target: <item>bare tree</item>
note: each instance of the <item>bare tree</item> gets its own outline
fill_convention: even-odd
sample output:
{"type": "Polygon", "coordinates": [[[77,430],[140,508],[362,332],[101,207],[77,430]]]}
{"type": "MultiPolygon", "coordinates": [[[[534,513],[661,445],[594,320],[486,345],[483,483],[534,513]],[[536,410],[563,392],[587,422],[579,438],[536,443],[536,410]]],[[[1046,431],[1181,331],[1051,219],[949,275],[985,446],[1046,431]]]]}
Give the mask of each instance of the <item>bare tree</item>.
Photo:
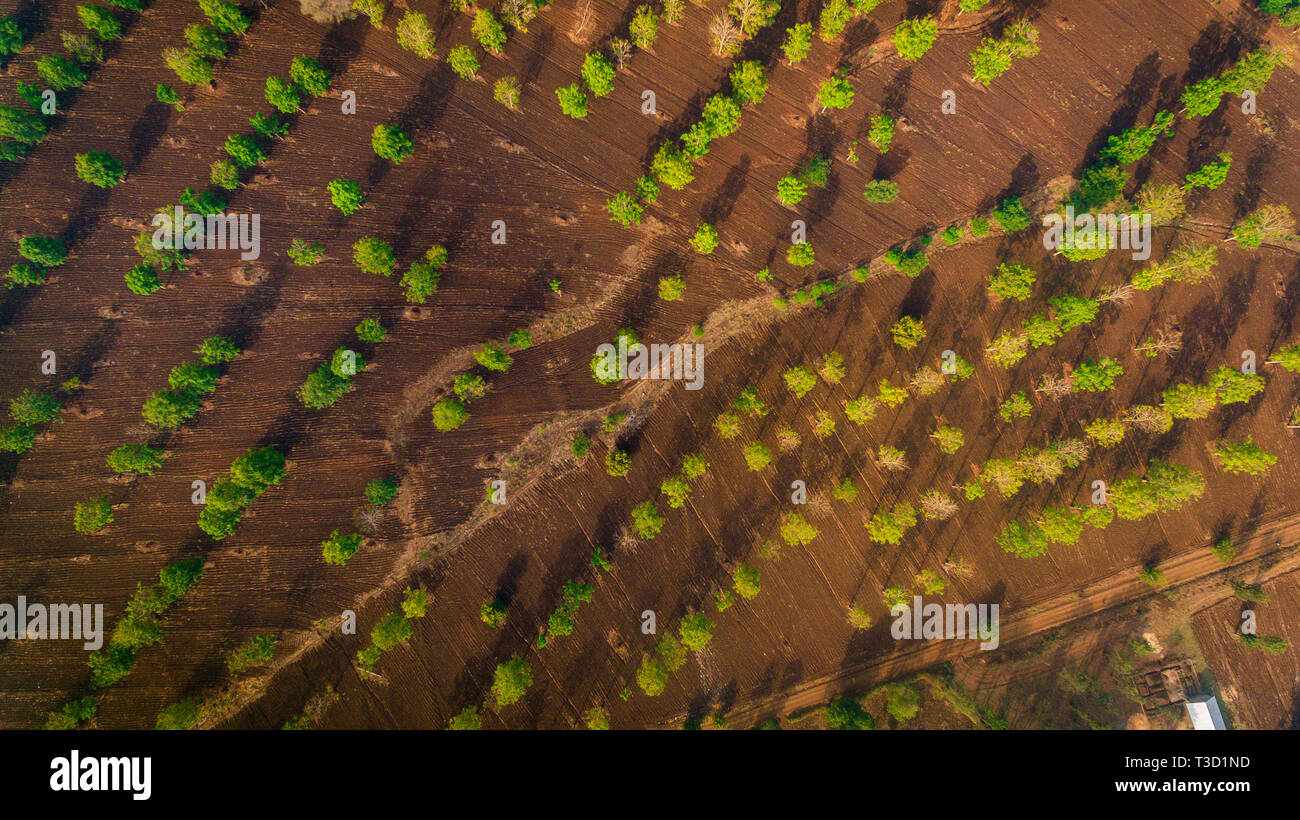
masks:
{"type": "Polygon", "coordinates": [[[717,56],[724,57],[734,56],[739,50],[742,32],[727,14],[721,14],[714,17],[710,25],[709,32],[714,52],[717,56]]]}
{"type": "Polygon", "coordinates": [[[618,70],[623,70],[626,66],[627,62],[630,58],[632,51],[632,44],[626,38],[614,38],[610,41],[609,46],[614,63],[618,70]]]}
{"type": "Polygon", "coordinates": [[[970,563],[962,559],[954,559],[943,563],[943,569],[948,575],[956,579],[965,579],[973,576],[974,570],[970,563]]]}
{"type": "Polygon", "coordinates": [[[907,470],[908,464],[905,455],[902,450],[887,445],[880,448],[877,455],[877,462],[882,467],[889,470],[898,471],[907,470]]]}
{"type": "Polygon", "coordinates": [[[1178,326],[1176,317],[1171,317],[1161,329],[1149,340],[1135,348],[1136,352],[1145,353],[1153,357],[1172,355],[1181,349],[1183,335],[1181,330],[1178,326]]]}
{"type": "Polygon", "coordinates": [[[921,511],[928,519],[945,520],[951,517],[958,509],[958,505],[946,494],[937,490],[930,490],[923,495],[920,502],[921,511]]]}
{"type": "Polygon", "coordinates": [[[1153,433],[1162,433],[1168,431],[1172,425],[1172,416],[1164,409],[1149,405],[1134,405],[1123,415],[1123,421],[1144,432],[1153,433]]]}
{"type": "Polygon", "coordinates": [[[1098,301],[1104,304],[1114,304],[1122,306],[1129,304],[1136,293],[1136,288],[1127,282],[1110,289],[1098,297],[1098,301]]]}
{"type": "Polygon", "coordinates": [[[575,42],[582,42],[583,34],[591,23],[593,15],[591,0],[584,0],[584,1],[575,18],[575,22],[568,35],[571,40],[575,42]]]}
{"type": "Polygon", "coordinates": [[[914,392],[918,396],[928,396],[938,391],[947,381],[944,375],[927,365],[923,367],[913,374],[909,383],[914,392]]]}
{"type": "Polygon", "coordinates": [[[1035,388],[1035,393],[1042,395],[1050,399],[1059,400],[1071,394],[1074,390],[1075,379],[1072,373],[1068,370],[1059,375],[1049,373],[1042,376],[1039,386],[1035,388]]]}

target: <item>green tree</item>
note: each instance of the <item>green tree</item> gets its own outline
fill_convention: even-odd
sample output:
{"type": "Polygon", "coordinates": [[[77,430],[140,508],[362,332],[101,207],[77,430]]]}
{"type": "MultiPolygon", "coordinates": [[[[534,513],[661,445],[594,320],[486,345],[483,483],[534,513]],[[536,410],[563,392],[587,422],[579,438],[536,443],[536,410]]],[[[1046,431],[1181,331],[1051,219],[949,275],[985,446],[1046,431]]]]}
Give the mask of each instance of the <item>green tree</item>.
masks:
{"type": "Polygon", "coordinates": [[[786,385],[795,396],[800,399],[816,386],[817,380],[812,371],[805,367],[797,366],[786,370],[782,376],[786,385]]]}
{"type": "Polygon", "coordinates": [[[55,238],[43,236],[24,236],[18,242],[18,253],[29,261],[46,268],[57,267],[63,264],[66,258],[66,247],[62,241],[55,238]]]}
{"type": "Polygon", "coordinates": [[[392,246],[375,237],[362,237],[353,244],[353,258],[356,265],[364,272],[387,276],[391,276],[396,266],[396,261],[392,246]]]}
{"type": "Polygon", "coordinates": [[[786,29],[786,33],[782,48],[785,58],[792,64],[797,64],[803,61],[810,53],[812,37],[812,23],[801,23],[786,29]]]}
{"type": "Polygon", "coordinates": [[[274,649],[278,641],[276,637],[265,635],[256,635],[251,637],[227,655],[226,664],[228,672],[234,677],[250,669],[265,665],[271,662],[274,649]]]}
{"type": "Polygon", "coordinates": [[[51,88],[56,91],[61,91],[79,87],[85,84],[88,78],[84,69],[76,63],[61,55],[46,55],[36,60],[36,69],[41,79],[51,88]]]}
{"type": "Polygon", "coordinates": [[[615,69],[601,52],[591,52],[585,56],[581,71],[581,75],[584,82],[593,95],[597,97],[605,96],[613,91],[615,75],[615,69]]]}
{"type": "Polygon", "coordinates": [[[689,241],[691,245],[699,254],[712,254],[719,242],[719,237],[716,228],[708,223],[702,223],[697,228],[696,232],[689,241]]]}
{"type": "Polygon", "coordinates": [[[993,210],[991,216],[1005,232],[1010,233],[1016,232],[1029,227],[1032,222],[1018,197],[1011,197],[998,204],[993,210]]]}
{"type": "Polygon", "coordinates": [[[768,88],[768,81],[762,63],[756,60],[739,61],[730,74],[730,79],[735,99],[741,104],[758,104],[763,100],[768,88]]]}
{"type": "Polygon", "coordinates": [[[120,183],[125,177],[125,172],[121,163],[105,152],[90,152],[75,155],[75,169],[78,177],[86,182],[102,188],[110,188],[120,183]]]}
{"type": "Polygon", "coordinates": [[[354,180],[343,178],[332,180],[327,186],[333,205],[346,216],[350,216],[358,210],[365,201],[365,196],[362,192],[360,185],[354,180]]]}
{"type": "Polygon", "coordinates": [[[1086,361],[1078,366],[1073,372],[1075,392],[1100,392],[1112,389],[1116,378],[1123,374],[1124,368],[1116,361],[1109,358],[1086,361]]]}
{"type": "Polygon", "coordinates": [[[120,39],[123,32],[122,23],[106,8],[92,4],[85,4],[77,6],[77,14],[80,21],[98,40],[105,41],[120,39]]]}
{"type": "Polygon", "coordinates": [[[449,52],[447,62],[453,72],[464,79],[472,79],[476,77],[480,68],[480,63],[471,48],[465,45],[461,45],[452,48],[449,52]]]}
{"type": "Polygon", "coordinates": [[[643,208],[632,194],[625,192],[620,192],[606,201],[606,209],[612,220],[626,227],[640,224],[643,213],[643,208]]]}
{"type": "Polygon", "coordinates": [[[890,331],[894,342],[903,348],[909,350],[914,348],[926,337],[926,331],[922,321],[912,316],[903,316],[892,326],[890,331]]]}
{"type": "Polygon", "coordinates": [[[199,0],[200,9],[208,18],[212,25],[224,34],[233,35],[242,35],[247,29],[251,22],[235,3],[224,0],[199,0]]]}
{"type": "Polygon", "coordinates": [[[819,89],[817,100],[822,109],[843,109],[851,106],[854,100],[854,88],[847,78],[841,75],[836,75],[822,83],[819,89]]]}
{"type": "Polygon", "coordinates": [[[431,28],[427,18],[424,14],[408,10],[399,21],[395,28],[395,33],[400,47],[426,59],[433,59],[435,55],[435,34],[431,28]]]}
{"type": "Polygon", "coordinates": [[[822,708],[822,716],[827,729],[834,730],[873,730],[877,727],[874,718],[863,710],[858,700],[850,695],[844,695],[822,708]]]}
{"type": "Polygon", "coordinates": [[[523,658],[515,657],[498,665],[494,671],[492,691],[496,698],[498,710],[516,702],[521,698],[533,682],[533,677],[528,664],[523,658]]]}
{"type": "Polygon", "coordinates": [[[400,163],[410,156],[414,150],[414,142],[402,129],[395,125],[382,124],[375,127],[372,133],[372,146],[375,154],[381,158],[400,163]]]}
{"type": "Polygon", "coordinates": [[[105,494],[89,501],[76,503],[73,518],[74,528],[78,533],[87,534],[97,533],[113,522],[114,518],[113,510],[105,494]]]}
{"type": "Polygon", "coordinates": [[[1218,154],[1217,160],[1208,162],[1195,171],[1186,175],[1183,191],[1189,191],[1199,186],[1213,191],[1225,181],[1230,167],[1232,158],[1231,153],[1225,151],[1218,154]]]}
{"type": "Polygon", "coordinates": [[[737,566],[733,573],[733,588],[737,594],[748,600],[752,599],[757,596],[760,590],[760,574],[758,570],[744,563],[737,566]]]}
{"type": "Polygon", "coordinates": [[[638,537],[649,540],[655,538],[666,522],[666,520],[652,501],[645,501],[635,507],[632,511],[632,528],[638,537]]]}
{"type": "Polygon", "coordinates": [[[1247,437],[1243,442],[1233,443],[1224,440],[1216,441],[1212,446],[1212,453],[1223,471],[1233,473],[1244,473],[1250,475],[1259,475],[1268,471],[1277,461],[1277,457],[1263,450],[1253,443],[1251,437],[1247,437]]]}
{"type": "Polygon", "coordinates": [[[435,403],[432,409],[433,423],[438,431],[445,432],[457,429],[468,419],[469,415],[463,402],[450,396],[442,399],[435,403]]]}
{"type": "Polygon", "coordinates": [[[867,183],[864,189],[864,197],[868,202],[877,203],[891,203],[897,198],[899,191],[898,185],[890,180],[880,179],[873,179],[867,183]]]}
{"type": "Polygon", "coordinates": [[[933,45],[938,35],[938,22],[933,16],[902,20],[896,28],[892,38],[897,51],[909,62],[917,62],[933,45]]]}
{"type": "Polygon", "coordinates": [[[329,73],[316,59],[306,56],[295,56],[291,62],[289,72],[290,79],[300,90],[311,96],[321,96],[329,90],[331,79],[329,73]]]}
{"type": "Polygon", "coordinates": [[[55,397],[49,394],[36,392],[26,387],[18,396],[10,400],[9,413],[12,420],[20,424],[29,426],[44,423],[56,419],[61,409],[59,402],[55,397]]]}
{"type": "Polygon", "coordinates": [[[476,11],[471,30],[473,35],[486,52],[498,55],[502,53],[507,37],[503,27],[490,11],[480,9],[476,11]]]}
{"type": "Polygon", "coordinates": [[[714,624],[709,618],[701,613],[684,616],[679,626],[678,632],[682,645],[692,652],[701,652],[711,640],[714,624]]]}
{"type": "Polygon", "coordinates": [[[246,136],[235,134],[228,137],[224,148],[236,165],[242,168],[249,168],[259,165],[267,159],[267,152],[255,139],[246,136]]]}
{"type": "Polygon", "coordinates": [[[557,89],[556,95],[563,113],[572,118],[577,119],[584,118],[587,114],[587,97],[577,82],[557,89]]]}
{"type": "Polygon", "coordinates": [[[397,496],[398,486],[396,482],[389,478],[380,478],[369,481],[364,490],[364,496],[369,503],[377,507],[385,507],[397,496]]]}
{"type": "Polygon", "coordinates": [[[124,444],[114,449],[107,457],[107,466],[118,474],[132,472],[144,475],[154,475],[162,463],[164,454],[162,450],[135,444],[124,444]]]}
{"type": "Polygon", "coordinates": [[[1292,239],[1295,226],[1295,222],[1286,206],[1265,205],[1246,216],[1233,227],[1232,236],[1242,247],[1251,249],[1257,248],[1265,242],[1280,242],[1292,239]]]}
{"type": "Polygon", "coordinates": [[[806,267],[814,263],[815,259],[815,252],[811,243],[805,241],[792,244],[787,251],[787,261],[792,265],[799,267],[806,267]]]}
{"type": "Polygon", "coordinates": [[[520,104],[522,88],[517,78],[513,77],[504,77],[499,79],[494,83],[493,90],[494,99],[511,110],[517,110],[520,104]]]}
{"type": "Polygon", "coordinates": [[[1031,296],[1036,277],[1035,271],[1027,266],[1019,263],[1001,263],[994,275],[990,277],[989,290],[1000,297],[1007,299],[1015,299],[1023,301],[1031,296]]]}

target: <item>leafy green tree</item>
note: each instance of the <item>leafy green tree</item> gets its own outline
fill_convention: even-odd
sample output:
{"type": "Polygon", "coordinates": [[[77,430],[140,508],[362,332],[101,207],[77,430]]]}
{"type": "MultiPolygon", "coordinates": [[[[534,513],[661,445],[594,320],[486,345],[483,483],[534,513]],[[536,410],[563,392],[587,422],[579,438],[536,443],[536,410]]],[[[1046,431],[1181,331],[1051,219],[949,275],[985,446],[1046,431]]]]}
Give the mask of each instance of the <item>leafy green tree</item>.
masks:
{"type": "Polygon", "coordinates": [[[311,96],[321,96],[328,92],[331,82],[330,74],[316,59],[306,56],[295,56],[291,62],[289,72],[290,80],[303,92],[311,96]]]}
{"type": "Polygon", "coordinates": [[[107,457],[107,466],[115,472],[120,473],[134,472],[144,475],[153,475],[162,464],[163,456],[163,451],[142,445],[130,444],[124,444],[114,449],[107,457]]]}
{"type": "Polygon", "coordinates": [[[926,331],[922,321],[912,316],[903,316],[892,326],[890,331],[895,343],[907,350],[915,348],[926,336],[926,331]]]}
{"type": "Polygon", "coordinates": [[[472,79],[476,77],[480,68],[480,62],[470,47],[465,45],[461,45],[452,48],[449,53],[447,61],[453,72],[464,79],[472,79]]]}
{"type": "Polygon", "coordinates": [[[782,47],[782,51],[786,59],[792,64],[797,64],[803,61],[810,53],[812,37],[812,23],[801,23],[787,29],[782,47]]]}
{"type": "Polygon", "coordinates": [[[79,87],[85,84],[88,78],[85,70],[76,63],[61,55],[46,55],[36,60],[36,69],[41,79],[51,88],[56,91],[61,91],[79,87]]]}
{"type": "Polygon", "coordinates": [[[933,45],[938,35],[938,22],[933,16],[902,20],[896,28],[892,38],[897,51],[909,62],[917,62],[933,45]]]}
{"type": "Polygon", "coordinates": [[[352,0],[352,7],[355,11],[359,12],[367,17],[372,27],[377,28],[382,28],[383,19],[386,8],[385,0],[352,0]]]}
{"type": "Polygon", "coordinates": [[[940,426],[932,435],[942,453],[952,454],[958,451],[964,444],[964,433],[958,428],[948,425],[940,426]]]}
{"type": "MultiPolygon", "coordinates": [[[[97,712],[97,701],[92,697],[86,697],[81,699],[73,700],[65,704],[59,712],[51,712],[44,727],[47,730],[69,730],[74,729],[90,720],[97,712]]],[[[4,18],[0,18],[1,23],[4,18]]]]}
{"type": "Polygon", "coordinates": [[[63,264],[66,258],[66,248],[63,242],[56,238],[41,236],[25,236],[18,241],[18,253],[29,261],[46,268],[58,267],[63,264]]]}
{"type": "Polygon", "coordinates": [[[473,35],[486,52],[498,55],[502,53],[507,37],[503,27],[490,11],[480,9],[475,14],[471,30],[473,35]]]}
{"type": "Polygon", "coordinates": [[[7,452],[21,454],[31,449],[35,442],[36,432],[33,428],[23,425],[11,425],[0,428],[0,452],[7,452]]]}
{"type": "Polygon", "coordinates": [[[632,511],[632,528],[638,537],[649,540],[654,539],[667,521],[652,501],[645,501],[635,507],[632,511]]]}
{"type": "Polygon", "coordinates": [[[251,22],[235,3],[224,0],[199,0],[200,9],[213,25],[224,34],[233,35],[242,35],[247,29],[251,22]]]}
{"type": "Polygon", "coordinates": [[[744,563],[737,566],[733,573],[733,587],[736,593],[748,600],[752,599],[757,596],[760,590],[760,574],[758,570],[744,563]]]}
{"type": "Polygon", "coordinates": [[[350,216],[358,210],[365,201],[365,196],[362,192],[360,185],[354,180],[343,178],[332,180],[328,185],[328,189],[332,202],[336,208],[346,216],[350,216]]]}
{"type": "MultiPolygon", "coordinates": [[[[1279,61],[1278,55],[1266,49],[1256,49],[1246,55],[1220,76],[1225,91],[1238,95],[1248,90],[1259,92],[1266,85],[1279,61]]],[[[1300,20],[1300,11],[1296,15],[1300,20]]],[[[1300,4],[1295,4],[1298,9],[1300,4]]]]}
{"type": "Polygon", "coordinates": [[[988,290],[1005,299],[1015,299],[1023,301],[1031,296],[1036,277],[1035,271],[1027,266],[1019,263],[1002,263],[990,280],[988,290]]]}
{"type": "Polygon", "coordinates": [[[787,261],[792,265],[799,267],[806,267],[814,263],[815,259],[815,253],[812,244],[806,241],[792,244],[787,251],[787,261]]]}
{"type": "Polygon", "coordinates": [[[0,61],[19,52],[23,46],[28,34],[19,21],[17,15],[9,14],[0,16],[0,61]]]}
{"type": "Polygon", "coordinates": [[[783,378],[786,385],[797,398],[801,398],[815,387],[817,380],[814,374],[807,367],[797,366],[784,371],[783,378]]]}
{"type": "Polygon", "coordinates": [[[613,91],[615,75],[615,69],[601,52],[590,52],[585,56],[581,71],[581,75],[584,82],[593,95],[597,97],[605,96],[613,91]]]}
{"type": "Polygon", "coordinates": [[[421,13],[408,10],[399,21],[395,28],[395,33],[400,47],[426,59],[431,59],[435,57],[435,35],[425,15],[421,13]]]}
{"type": "Polygon", "coordinates": [[[1300,344],[1293,344],[1280,349],[1267,360],[1266,364],[1276,364],[1291,372],[1300,372],[1300,344]]]}
{"type": "Polygon", "coordinates": [[[1222,366],[1213,373],[1211,379],[1211,384],[1217,392],[1218,401],[1222,404],[1243,403],[1250,400],[1253,396],[1265,389],[1266,382],[1263,376],[1251,373],[1244,373],[1234,368],[1227,366],[1222,366]]]}
{"type": "Polygon", "coordinates": [[[86,182],[102,188],[111,188],[120,183],[125,177],[125,172],[121,163],[105,152],[88,152],[75,155],[75,169],[78,177],[86,182]]]}
{"type": "Polygon", "coordinates": [[[8,105],[0,105],[0,138],[11,140],[26,145],[34,144],[42,140],[46,134],[46,127],[39,116],[8,105]]]}
{"type": "Polygon", "coordinates": [[[494,672],[492,691],[496,698],[498,710],[516,702],[522,697],[534,680],[528,664],[523,658],[516,657],[498,665],[494,672]]]}
{"type": "Polygon", "coordinates": [[[1086,361],[1078,366],[1073,372],[1075,392],[1100,392],[1112,389],[1116,378],[1123,374],[1124,368],[1116,361],[1109,358],[1086,361]]]}
{"type": "Polygon", "coordinates": [[[1210,190],[1216,189],[1225,181],[1230,167],[1232,158],[1231,153],[1225,151],[1218,154],[1217,160],[1208,162],[1195,171],[1187,174],[1183,190],[1188,191],[1198,187],[1203,187],[1210,190]]]}
{"type": "Polygon", "coordinates": [[[1225,440],[1214,442],[1212,452],[1222,470],[1232,473],[1244,473],[1250,475],[1259,475],[1268,471],[1277,461],[1277,457],[1263,450],[1253,443],[1251,437],[1247,437],[1243,442],[1233,444],[1225,440]]]}
{"type": "Polygon", "coordinates": [[[847,78],[841,75],[836,75],[822,83],[819,89],[817,100],[822,109],[844,109],[852,105],[854,98],[854,88],[847,78]]]}
{"type": "Polygon", "coordinates": [[[651,168],[659,181],[675,190],[680,190],[694,180],[693,168],[690,157],[675,145],[669,143],[660,147],[652,161],[651,168]]]}
{"type": "Polygon", "coordinates": [[[872,542],[896,545],[900,543],[907,529],[916,525],[917,521],[916,512],[910,503],[902,502],[889,511],[880,510],[875,513],[865,523],[869,538],[872,542]]]}
{"type": "Polygon", "coordinates": [[[445,432],[457,429],[468,419],[469,415],[463,402],[452,397],[446,397],[435,403],[432,409],[433,423],[438,431],[445,432]]]}
{"type": "Polygon", "coordinates": [[[1228,538],[1224,538],[1216,542],[1211,549],[1212,553],[1224,564],[1230,563],[1237,553],[1237,549],[1228,538]]]}
{"type": "Polygon", "coordinates": [[[387,276],[391,276],[396,266],[396,259],[391,245],[375,237],[362,237],[353,244],[353,258],[356,265],[364,272],[387,276]]]}
{"type": "Polygon", "coordinates": [[[236,134],[228,137],[224,148],[235,164],[242,168],[249,168],[259,165],[267,159],[267,151],[254,139],[243,135],[236,134]]]}
{"type": "Polygon", "coordinates": [[[850,695],[845,695],[833,701],[822,709],[822,716],[828,730],[873,730],[877,727],[874,718],[863,710],[858,700],[850,695]]]}
{"type": "Polygon", "coordinates": [[[768,81],[762,63],[756,60],[747,60],[738,62],[729,75],[735,99],[741,104],[759,104],[764,98],[768,88],[768,81]]]}
{"type": "Polygon", "coordinates": [[[880,179],[873,179],[866,184],[864,191],[864,197],[868,202],[877,203],[891,203],[897,198],[899,191],[898,185],[890,180],[880,179]]]}
{"type": "Polygon", "coordinates": [[[364,490],[364,496],[369,503],[377,507],[385,507],[396,497],[398,489],[397,483],[390,478],[382,478],[369,481],[364,490]]]}
{"type": "Polygon", "coordinates": [[[818,35],[825,42],[831,42],[839,36],[852,18],[853,13],[849,6],[848,0],[830,0],[822,7],[818,21],[818,35]]]}
{"type": "Polygon", "coordinates": [[[230,161],[218,160],[212,163],[210,167],[210,180],[211,184],[229,191],[233,191],[237,189],[240,183],[238,167],[230,161]]]}
{"type": "Polygon", "coordinates": [[[578,119],[584,118],[587,114],[587,97],[577,82],[557,89],[556,93],[562,112],[571,118],[578,119]]]}
{"type": "Polygon", "coordinates": [[[1295,222],[1286,206],[1265,205],[1246,216],[1233,227],[1232,236],[1242,247],[1251,249],[1257,248],[1265,242],[1278,242],[1292,239],[1295,226],[1295,222]]]}
{"type": "Polygon", "coordinates": [[[56,419],[61,409],[59,402],[55,397],[49,394],[41,393],[25,388],[18,396],[10,400],[9,411],[10,418],[19,424],[29,426],[44,423],[56,419]]]}
{"type": "Polygon", "coordinates": [[[78,533],[87,534],[97,533],[113,522],[114,518],[113,510],[105,494],[89,501],[76,503],[73,518],[74,528],[78,533]]]}
{"type": "Polygon", "coordinates": [[[311,409],[323,409],[331,406],[353,389],[349,379],[341,377],[334,373],[329,364],[323,364],[310,374],[300,387],[297,395],[302,404],[311,409]]]}
{"type": "Polygon", "coordinates": [[[640,224],[643,213],[643,208],[632,194],[625,192],[620,192],[606,201],[606,209],[612,220],[626,227],[640,224]]]}
{"type": "Polygon", "coordinates": [[[1195,419],[1204,418],[1217,404],[1217,393],[1214,385],[1179,384],[1165,390],[1162,395],[1162,407],[1176,419],[1195,419]]]}
{"type": "Polygon", "coordinates": [[[215,28],[199,23],[193,23],[185,28],[185,37],[191,53],[208,60],[214,60],[224,58],[229,48],[221,33],[215,28]]]}
{"type": "Polygon", "coordinates": [[[712,254],[718,245],[719,239],[718,233],[715,227],[708,223],[701,223],[690,240],[690,245],[700,254],[712,254]]]}
{"type": "Polygon", "coordinates": [[[6,288],[37,286],[44,284],[47,279],[47,273],[42,268],[22,263],[14,263],[6,273],[6,288]]]}
{"type": "Polygon", "coordinates": [[[504,77],[499,79],[494,83],[493,90],[494,99],[511,110],[517,110],[520,104],[522,88],[517,78],[513,77],[504,77]]]}
{"type": "Polygon", "coordinates": [[[120,39],[123,32],[122,24],[107,8],[92,4],[84,4],[77,7],[77,14],[82,25],[86,28],[100,41],[108,41],[120,39]]]}
{"type": "Polygon", "coordinates": [[[777,196],[782,203],[788,206],[795,206],[807,195],[807,185],[799,178],[792,174],[781,178],[777,184],[777,196]]]}
{"type": "Polygon", "coordinates": [[[474,357],[479,364],[490,370],[504,372],[508,370],[512,362],[511,356],[495,343],[489,342],[484,344],[480,350],[475,352],[474,357]]]}
{"type": "Polygon", "coordinates": [[[450,719],[448,726],[448,730],[474,731],[481,729],[481,718],[478,712],[478,707],[474,705],[468,705],[450,719]]]}
{"type": "Polygon", "coordinates": [[[1226,89],[1222,80],[1217,77],[1209,77],[1186,88],[1180,98],[1185,110],[1185,114],[1188,118],[1208,116],[1218,109],[1226,89]]]}
{"type": "Polygon", "coordinates": [[[294,264],[302,266],[312,266],[320,262],[324,255],[324,248],[319,241],[309,241],[299,238],[294,238],[291,243],[286,253],[294,264]]]}
{"type": "Polygon", "coordinates": [[[372,146],[376,155],[381,158],[400,163],[410,156],[414,150],[413,140],[398,126],[384,124],[376,126],[372,133],[372,146]]]}
{"type": "Polygon", "coordinates": [[[208,85],[212,82],[213,74],[212,64],[206,59],[191,49],[183,49],[170,48],[162,50],[165,64],[173,71],[181,81],[195,86],[208,85]]]}
{"type": "Polygon", "coordinates": [[[872,116],[870,129],[868,133],[868,139],[877,149],[881,154],[888,153],[894,135],[895,123],[893,118],[884,114],[872,116]]]}
{"type": "Polygon", "coordinates": [[[226,664],[228,672],[234,677],[250,669],[265,665],[271,662],[274,649],[278,641],[277,637],[266,635],[256,635],[251,637],[227,655],[226,664]]]}
{"type": "Polygon", "coordinates": [[[684,616],[679,626],[678,632],[682,645],[692,652],[698,652],[703,650],[711,640],[714,624],[709,618],[701,613],[684,616]]]}
{"type": "Polygon", "coordinates": [[[993,209],[991,216],[1006,233],[1013,233],[1029,227],[1032,222],[1018,197],[1009,197],[993,209]]]}
{"type": "Polygon", "coordinates": [[[423,304],[429,296],[436,292],[442,276],[442,269],[446,262],[447,256],[445,248],[440,245],[435,245],[426,252],[423,259],[415,261],[403,275],[400,281],[406,300],[411,303],[423,304]]]}
{"type": "Polygon", "coordinates": [[[1014,59],[1022,57],[1032,57],[1039,53],[1038,32],[1028,21],[1023,20],[1012,24],[1005,29],[1001,37],[983,39],[980,46],[971,55],[972,76],[979,82],[986,86],[1009,69],[1014,59]]]}

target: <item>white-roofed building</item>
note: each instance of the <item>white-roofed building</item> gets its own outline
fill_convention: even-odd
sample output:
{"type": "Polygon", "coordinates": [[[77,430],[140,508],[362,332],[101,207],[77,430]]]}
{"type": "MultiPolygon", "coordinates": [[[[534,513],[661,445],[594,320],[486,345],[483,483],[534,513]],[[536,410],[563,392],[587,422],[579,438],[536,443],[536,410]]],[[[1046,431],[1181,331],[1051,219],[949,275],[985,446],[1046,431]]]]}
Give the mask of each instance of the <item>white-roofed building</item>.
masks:
{"type": "Polygon", "coordinates": [[[1186,708],[1195,730],[1222,730],[1226,729],[1219,706],[1215,697],[1210,695],[1190,699],[1186,703],[1186,708]]]}

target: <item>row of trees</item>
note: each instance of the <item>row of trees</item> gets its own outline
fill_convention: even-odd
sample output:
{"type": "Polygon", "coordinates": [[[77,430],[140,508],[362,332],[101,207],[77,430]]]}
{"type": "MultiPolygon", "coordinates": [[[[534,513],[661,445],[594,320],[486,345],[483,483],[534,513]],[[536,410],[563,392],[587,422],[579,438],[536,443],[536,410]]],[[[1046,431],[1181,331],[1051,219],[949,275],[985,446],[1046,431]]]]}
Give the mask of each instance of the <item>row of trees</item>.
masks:
{"type": "Polygon", "coordinates": [[[383,616],[372,629],[370,635],[370,643],[356,654],[357,666],[368,672],[372,671],[383,653],[409,640],[414,634],[414,621],[424,617],[426,613],[429,599],[427,591],[408,586],[404,591],[400,608],[383,616]]]}
{"type": "MultiPolygon", "coordinates": [[[[77,17],[86,33],[62,31],[59,37],[68,56],[53,54],[41,56],[35,62],[36,73],[47,88],[32,85],[20,79],[16,83],[16,91],[34,110],[34,115],[9,106],[0,106],[0,160],[17,160],[44,138],[46,131],[42,116],[53,117],[58,109],[56,99],[46,94],[77,89],[84,85],[97,65],[103,61],[106,47],[123,37],[126,29],[138,16],[132,13],[142,8],[144,0],[110,0],[111,4],[127,12],[121,17],[109,8],[90,3],[77,6],[77,17]]],[[[0,64],[21,51],[29,35],[16,15],[0,15],[0,64]]]]}
{"type": "Polygon", "coordinates": [[[252,448],[232,463],[228,478],[216,481],[206,494],[206,503],[198,518],[199,528],[215,540],[221,540],[232,534],[242,519],[244,509],[271,486],[280,484],[285,472],[285,455],[273,447],[252,448]]]}

